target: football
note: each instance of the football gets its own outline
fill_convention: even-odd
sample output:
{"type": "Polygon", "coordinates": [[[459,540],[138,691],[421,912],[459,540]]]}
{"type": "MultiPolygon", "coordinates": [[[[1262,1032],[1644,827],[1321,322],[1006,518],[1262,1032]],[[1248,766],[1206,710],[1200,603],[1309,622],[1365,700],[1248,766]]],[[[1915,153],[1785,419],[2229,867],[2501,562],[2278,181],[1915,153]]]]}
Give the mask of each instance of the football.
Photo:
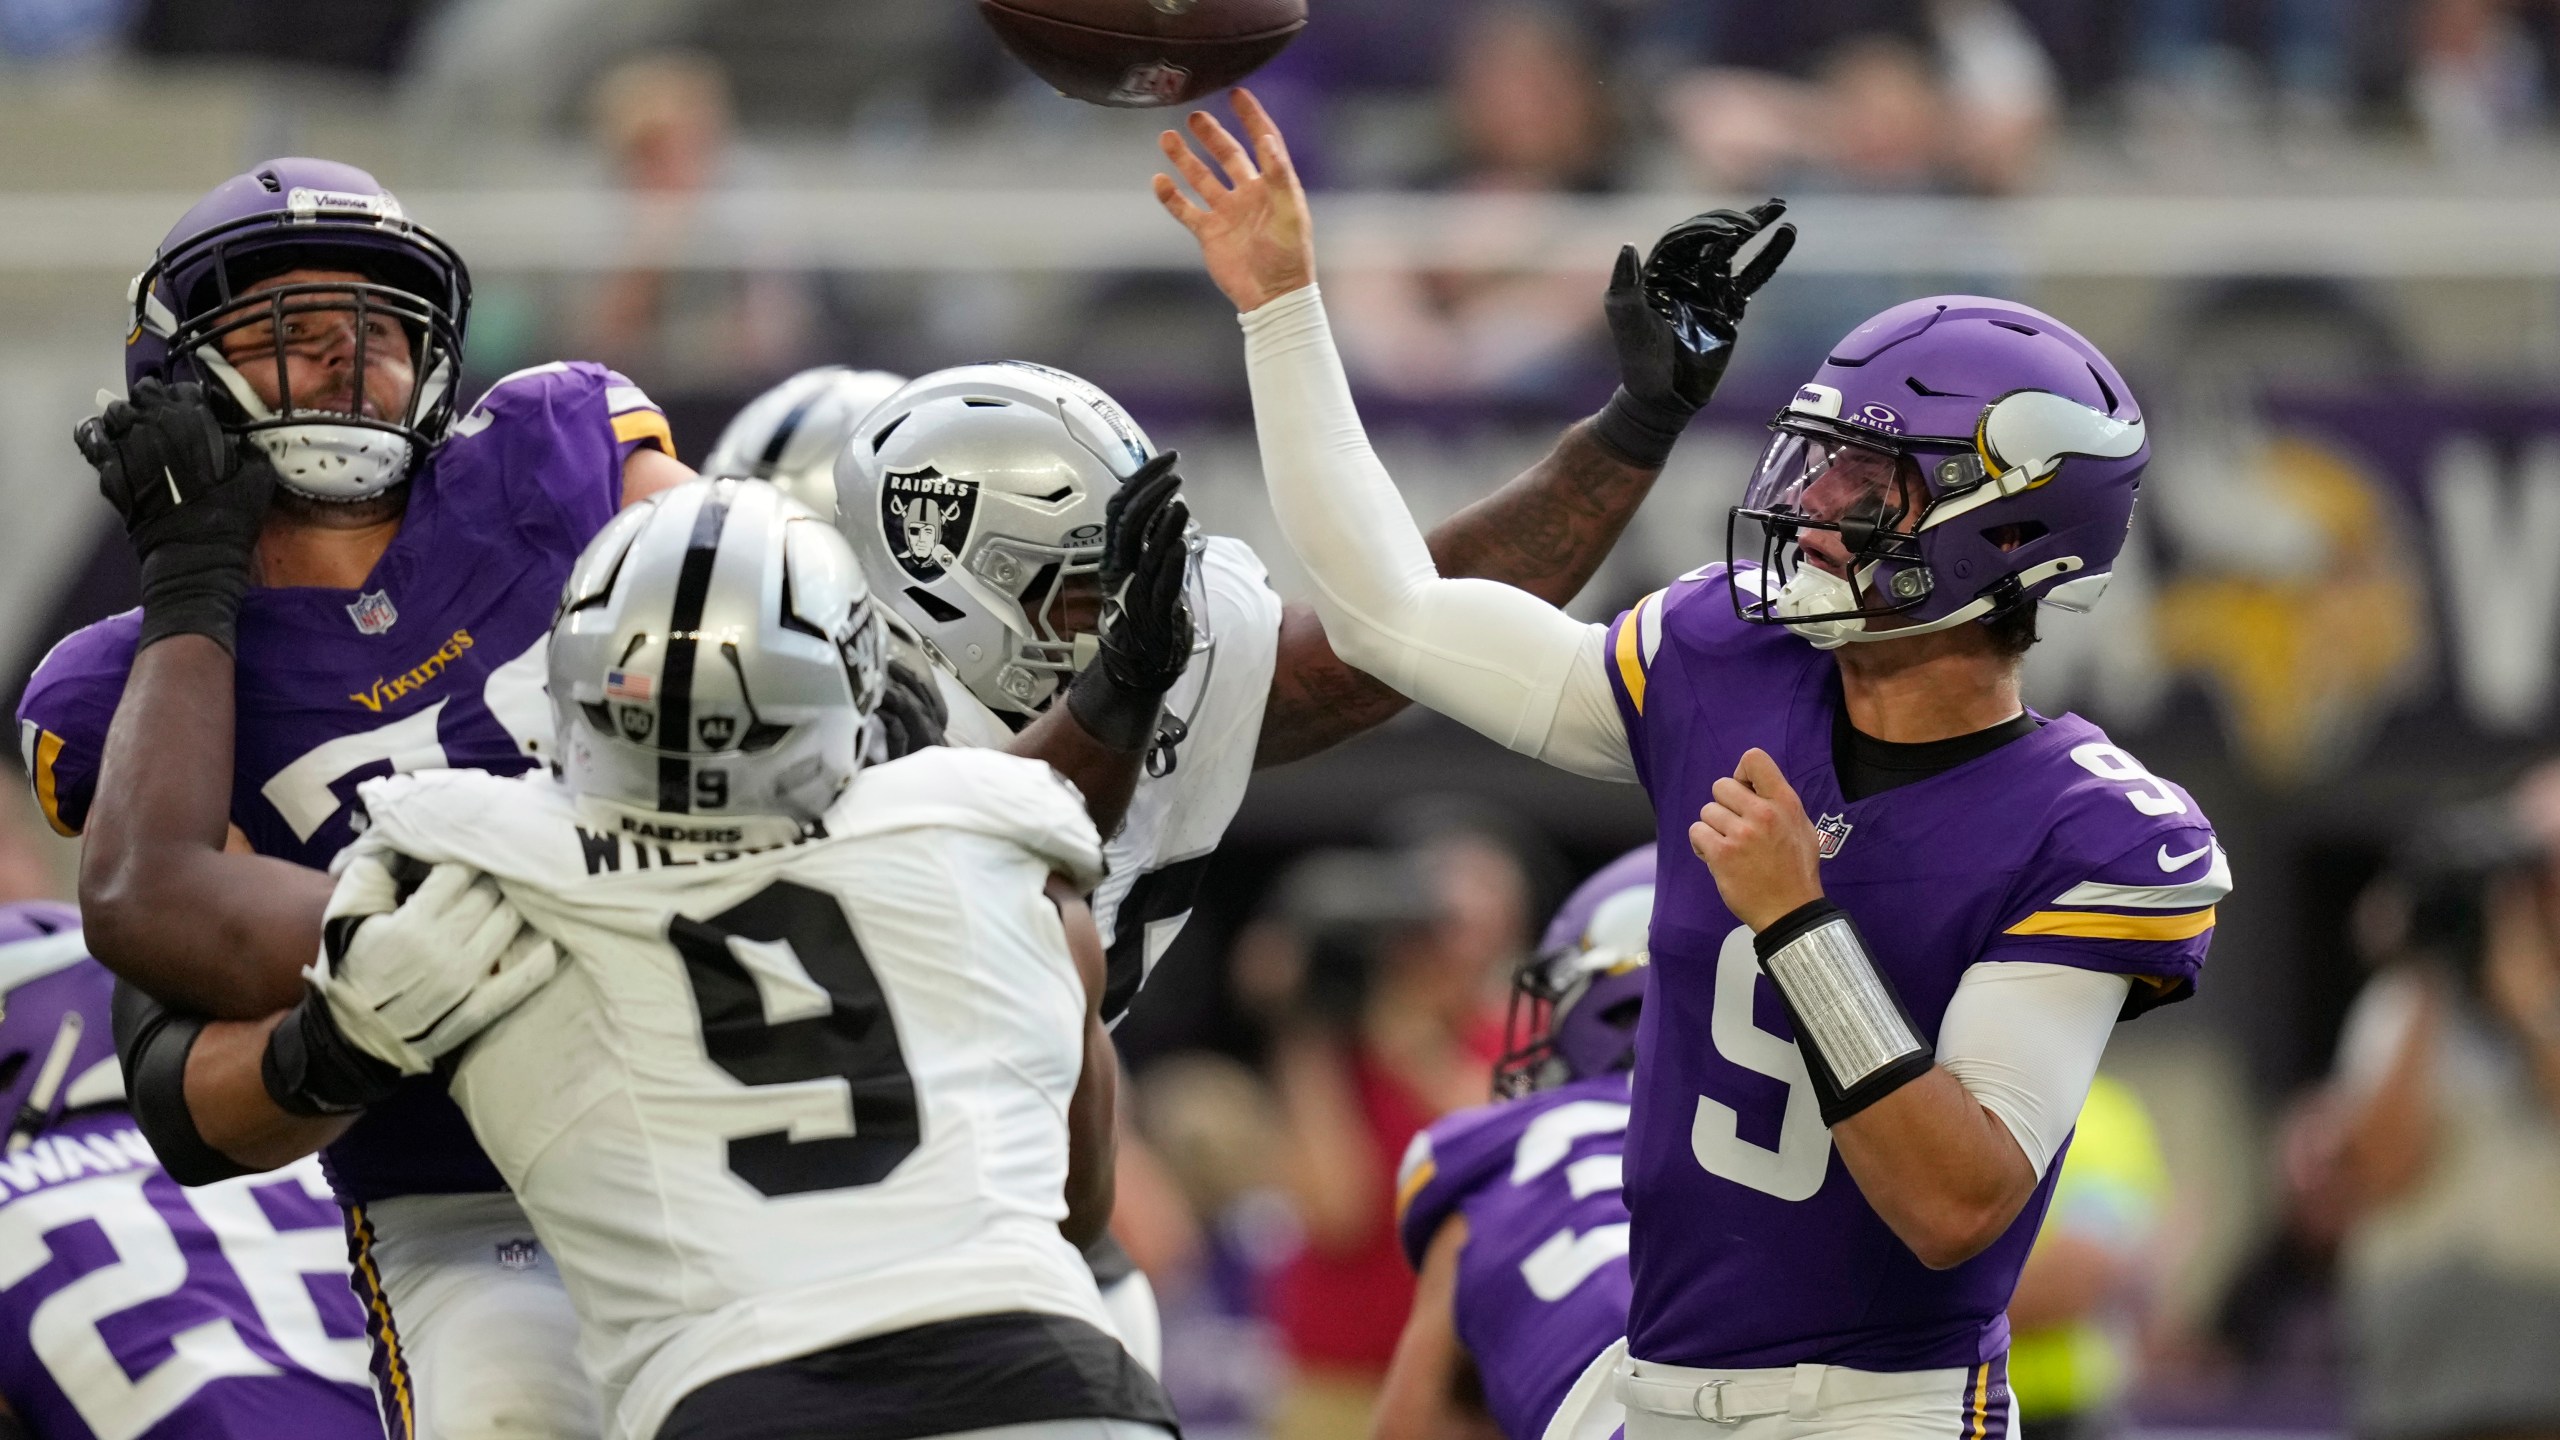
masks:
{"type": "Polygon", "coordinates": [[[1070,97],[1111,108],[1146,108],[1184,104],[1235,84],[1279,53],[1306,26],[1306,0],[979,0],[980,10],[1005,47],[1043,80],[1070,97]]]}

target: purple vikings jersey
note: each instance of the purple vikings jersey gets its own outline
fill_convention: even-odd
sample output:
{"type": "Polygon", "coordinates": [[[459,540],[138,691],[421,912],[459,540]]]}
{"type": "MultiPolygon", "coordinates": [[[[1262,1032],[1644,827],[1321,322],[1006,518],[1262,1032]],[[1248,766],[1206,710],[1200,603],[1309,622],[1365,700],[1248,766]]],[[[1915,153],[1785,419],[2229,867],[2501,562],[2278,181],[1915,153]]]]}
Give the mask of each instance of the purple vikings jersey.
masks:
{"type": "Polygon", "coordinates": [[[1510,1440],[1535,1440],[1586,1366],[1625,1333],[1630,1295],[1629,1221],[1620,1186],[1629,1104],[1629,1076],[1611,1073],[1445,1117],[1417,1136],[1402,1163],[1398,1233],[1408,1259],[1418,1271],[1435,1236],[1451,1216],[1464,1216],[1468,1237],[1459,1255],[1452,1307],[1458,1336],[1477,1365],[1491,1417],[1510,1440]]]}
{"type": "Polygon", "coordinates": [[[315,1164],[307,1160],[277,1172],[186,1191],[165,1175],[128,1113],[110,1109],[66,1120],[0,1162],[0,1397],[45,1440],[355,1440],[383,1433],[371,1390],[363,1315],[346,1281],[342,1219],[315,1164]]]}
{"type": "Polygon", "coordinates": [[[1945,1271],[1929,1271],[1871,1208],[1834,1152],[1780,998],[1685,836],[1712,787],[1754,745],[1773,756],[1819,829],[1825,893],[1852,917],[1925,1041],[1932,1042],[1961,975],[1978,962],[2039,962],[2131,976],[2128,1015],[2190,994],[2230,875],[2208,822],[2191,798],[2072,714],[1949,771],[1858,801],[1845,801],[1831,759],[1841,688],[1833,660],[1786,630],[1738,621],[1721,563],[1640,601],[1609,629],[1609,671],[1638,772],[1658,813],[1659,879],[1651,930],[1652,989],[1642,1015],[1625,1184],[1636,1228],[1629,1347],[1640,1360],[1712,1368],[1766,1368],[1813,1362],[1890,1372],[1981,1364],[2006,1351],[2005,1309],[2061,1167],[2058,1157],[2008,1231],[1979,1256],[1945,1271]]]}
{"type": "MultiPolygon", "coordinates": [[[[252,588],[242,605],[237,638],[234,821],[258,852],[321,868],[354,836],[350,812],[359,782],[394,772],[466,767],[510,774],[531,768],[551,742],[552,715],[544,691],[547,630],[572,561],[618,508],[622,462],[643,443],[672,450],[664,417],[640,390],[604,366],[566,361],[518,372],[493,385],[420,470],[399,533],[360,589],[252,588]]],[[[109,726],[132,663],[141,618],[138,609],[91,625],[58,643],[32,677],[18,712],[22,757],[45,815],[65,835],[85,826],[109,726]]],[[[497,1190],[501,1184],[437,1082],[422,1081],[375,1108],[327,1156],[342,1197],[355,1203],[399,1194],[497,1190]]]]}

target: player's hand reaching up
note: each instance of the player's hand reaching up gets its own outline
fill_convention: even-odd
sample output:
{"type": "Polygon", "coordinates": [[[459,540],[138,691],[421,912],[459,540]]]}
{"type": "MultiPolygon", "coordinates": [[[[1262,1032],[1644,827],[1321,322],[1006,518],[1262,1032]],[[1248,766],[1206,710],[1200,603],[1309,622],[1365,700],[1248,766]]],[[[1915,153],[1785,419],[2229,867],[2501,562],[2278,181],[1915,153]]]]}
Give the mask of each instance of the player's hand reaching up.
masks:
{"type": "Polygon", "coordinates": [[[1728,910],[1756,932],[1823,895],[1819,872],[1819,838],[1799,799],[1768,752],[1756,747],[1745,752],[1733,776],[1716,780],[1711,801],[1688,831],[1693,851],[1707,864],[1728,910]]]}
{"type": "Polygon", "coordinates": [[[1159,172],[1152,181],[1156,199],[1198,240],[1209,275],[1240,312],[1247,312],[1315,282],[1311,216],[1306,196],[1289,158],[1285,141],[1269,115],[1247,90],[1233,90],[1232,103],[1252,152],[1205,110],[1191,113],[1186,122],[1193,138],[1209,157],[1206,161],[1176,131],[1163,131],[1158,142],[1163,153],[1200,199],[1196,204],[1173,177],[1159,172]]]}
{"type": "Polygon", "coordinates": [[[1108,503],[1105,550],[1100,577],[1105,599],[1096,658],[1078,676],[1066,698],[1077,720],[1095,738],[1125,755],[1151,745],[1163,696],[1183,674],[1191,654],[1195,624],[1186,595],[1189,560],[1188,509],[1179,492],[1178,453],[1167,451],[1156,456],[1121,484],[1108,503]]]}
{"type": "Polygon", "coordinates": [[[204,634],[231,650],[239,605],[248,585],[250,556],[262,524],[274,476],[262,457],[250,461],[221,425],[201,387],[189,382],[171,387],[148,377],[136,383],[128,400],[114,402],[75,429],[75,442],[99,476],[101,492],[121,516],[140,566],[144,616],[140,645],[178,634],[204,634]]]}
{"type": "Polygon", "coordinates": [[[1622,456],[1645,469],[1659,469],[1692,417],[1709,401],[1727,368],[1747,301],[1771,278],[1795,245],[1795,227],[1776,223],[1787,207],[1773,198],[1747,212],[1721,209],[1690,217],[1661,236],[1640,266],[1634,246],[1622,247],[1604,305],[1621,372],[1621,386],[1596,423],[1601,439],[1622,456]],[[1768,239],[1749,261],[1736,266],[1739,251],[1765,233],[1768,239]]]}

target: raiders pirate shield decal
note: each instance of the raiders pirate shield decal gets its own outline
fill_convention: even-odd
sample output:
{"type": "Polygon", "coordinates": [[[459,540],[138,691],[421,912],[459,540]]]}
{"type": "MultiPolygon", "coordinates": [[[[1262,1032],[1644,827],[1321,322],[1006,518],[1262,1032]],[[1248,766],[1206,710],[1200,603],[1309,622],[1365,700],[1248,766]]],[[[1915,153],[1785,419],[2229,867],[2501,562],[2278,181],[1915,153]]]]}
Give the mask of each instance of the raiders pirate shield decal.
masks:
{"type": "Polygon", "coordinates": [[[955,563],[967,540],[977,498],[977,482],[950,479],[929,466],[912,472],[888,472],[882,494],[884,532],[891,552],[908,575],[921,582],[937,581],[955,563]]]}

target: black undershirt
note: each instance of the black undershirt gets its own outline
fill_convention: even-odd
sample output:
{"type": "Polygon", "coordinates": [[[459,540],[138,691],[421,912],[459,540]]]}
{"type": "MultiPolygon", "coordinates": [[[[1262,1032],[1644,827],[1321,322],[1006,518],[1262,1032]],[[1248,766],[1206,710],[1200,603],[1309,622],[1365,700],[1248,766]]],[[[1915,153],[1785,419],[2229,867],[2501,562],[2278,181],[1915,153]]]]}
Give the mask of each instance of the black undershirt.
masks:
{"type": "Polygon", "coordinates": [[[2043,722],[2027,711],[1988,729],[1937,741],[1913,743],[1889,742],[1866,735],[1853,727],[1844,702],[1835,711],[1832,739],[1834,769],[1846,801],[1856,802],[1944,773],[2035,732],[2043,722]]]}

